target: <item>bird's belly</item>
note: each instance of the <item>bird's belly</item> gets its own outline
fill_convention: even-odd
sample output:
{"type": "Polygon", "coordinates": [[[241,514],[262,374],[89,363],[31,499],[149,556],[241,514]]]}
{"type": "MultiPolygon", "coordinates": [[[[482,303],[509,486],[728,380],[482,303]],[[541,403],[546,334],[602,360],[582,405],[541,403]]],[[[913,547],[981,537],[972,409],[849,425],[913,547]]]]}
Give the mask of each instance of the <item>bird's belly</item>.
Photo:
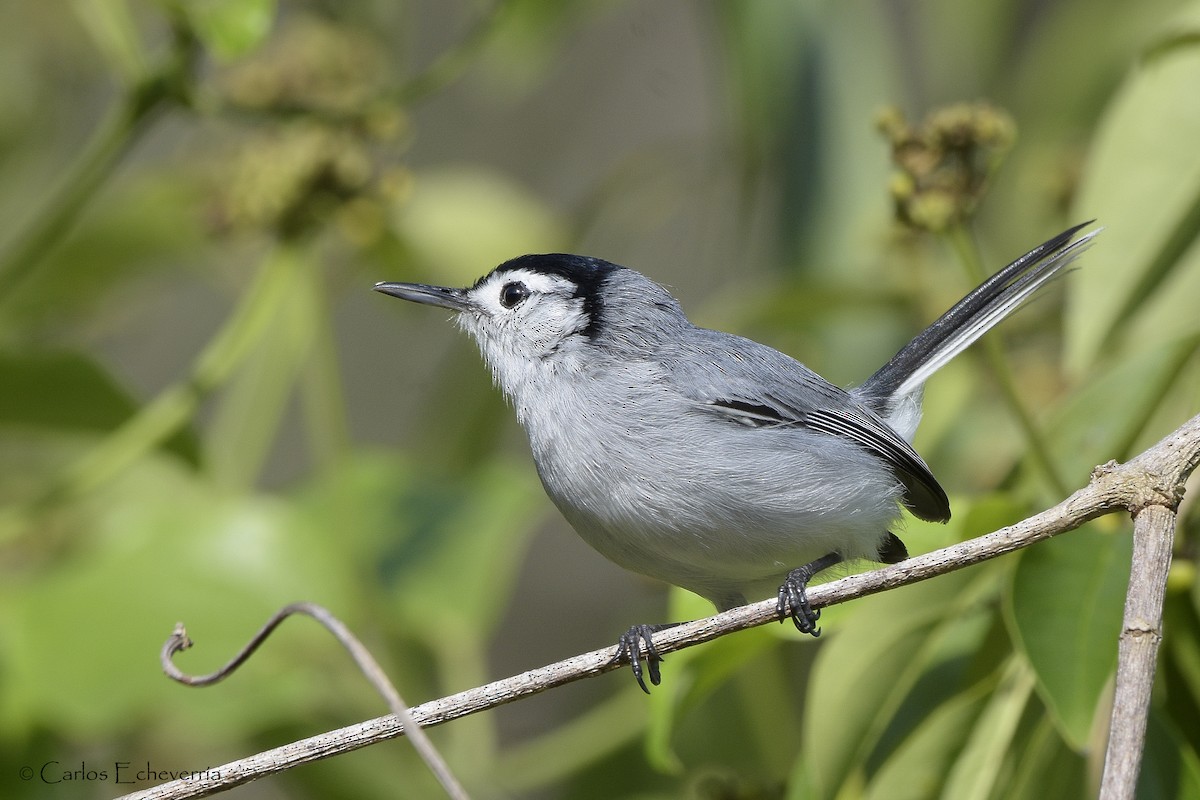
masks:
{"type": "Polygon", "coordinates": [[[654,441],[654,436],[612,437],[604,442],[580,443],[570,450],[572,462],[563,462],[565,450],[534,452],[545,490],[582,538],[606,557],[627,569],[695,591],[721,605],[724,597],[751,594],[756,588],[779,580],[791,569],[835,550],[847,558],[876,557],[876,547],[898,515],[899,484],[880,460],[848,442],[801,430],[790,436],[758,436],[753,429],[734,439],[736,446],[703,444],[685,451],[654,441]]]}

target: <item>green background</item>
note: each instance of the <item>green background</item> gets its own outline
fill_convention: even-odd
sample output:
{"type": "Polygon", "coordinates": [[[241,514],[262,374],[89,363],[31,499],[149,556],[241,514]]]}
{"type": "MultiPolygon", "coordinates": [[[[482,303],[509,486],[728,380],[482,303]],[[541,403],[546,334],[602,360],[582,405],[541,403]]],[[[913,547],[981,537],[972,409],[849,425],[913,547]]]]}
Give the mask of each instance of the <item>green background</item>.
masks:
{"type": "MultiPolygon", "coordinates": [[[[902,534],[915,554],[991,530],[1055,503],[1105,461],[1130,457],[1200,411],[1200,4],[1193,0],[1017,2],[434,2],[215,0],[59,0],[0,4],[0,795],[16,798],[110,796],[156,783],[114,784],[114,764],[196,771],[385,712],[335,643],[307,620],[289,621],[238,674],[212,689],[185,689],[162,676],[156,654],[180,619],[198,645],[176,662],[196,674],[217,668],[282,604],[302,599],[324,604],[362,637],[413,704],[609,644],[629,624],[708,615],[701,600],[622,572],[579,542],[542,494],[523,437],[470,344],[438,311],[399,303],[369,291],[377,279],[465,285],[501,261],[526,252],[578,251],[633,266],[671,287],[696,322],[770,342],[843,386],[861,380],[977,281],[1059,230],[1094,217],[1106,228],[1076,271],[930,382],[917,446],[951,494],[955,518],[947,527],[909,521],[902,534]],[[979,100],[1006,111],[1016,137],[971,163],[981,181],[935,231],[895,221],[905,185],[876,121],[892,105],[915,126],[937,109],[979,100]]],[[[1088,798],[1098,780],[1129,554],[1129,520],[1114,516],[1018,555],[826,611],[819,643],[773,625],[669,656],[662,687],[647,699],[623,672],[579,683],[430,731],[460,779],[478,797],[1088,798]]],[[[1184,501],[1140,798],[1200,797],[1200,592],[1193,577],[1198,515],[1184,501]]],[[[386,743],[234,790],[242,797],[429,797],[438,790],[405,741],[386,743]]],[[[946,206],[936,187],[905,211],[910,220],[946,206]]]]}

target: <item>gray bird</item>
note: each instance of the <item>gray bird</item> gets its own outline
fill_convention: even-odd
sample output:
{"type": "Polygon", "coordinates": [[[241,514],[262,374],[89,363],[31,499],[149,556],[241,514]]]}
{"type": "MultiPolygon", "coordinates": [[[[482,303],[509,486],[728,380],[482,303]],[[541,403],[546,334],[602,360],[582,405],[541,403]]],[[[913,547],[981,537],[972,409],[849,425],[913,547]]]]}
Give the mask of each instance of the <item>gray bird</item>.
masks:
{"type": "MultiPolygon", "coordinates": [[[[375,290],[403,299],[453,309],[458,325],[472,336],[527,434],[538,473],[549,497],[588,544],[626,569],[688,589],[724,610],[776,593],[781,621],[790,617],[803,633],[820,634],[805,589],[813,574],[850,558],[893,563],[908,557],[904,543],[888,529],[899,520],[901,506],[922,520],[946,522],[951,516],[947,495],[910,442],[920,421],[922,385],[934,372],[1028,300],[1087,247],[1098,230],[1073,239],[1087,222],[1048,240],[994,275],[922,332],[858,388],[840,389],[788,355],[747,338],[694,326],[667,290],[638,272],[595,258],[564,254],[527,255],[507,261],[465,289],[406,283],[378,283],[375,290]]],[[[660,683],[660,659],[651,636],[668,625],[635,625],[620,637],[614,660],[627,659],[645,691],[640,653],[644,645],[651,684],[660,683]]]]}

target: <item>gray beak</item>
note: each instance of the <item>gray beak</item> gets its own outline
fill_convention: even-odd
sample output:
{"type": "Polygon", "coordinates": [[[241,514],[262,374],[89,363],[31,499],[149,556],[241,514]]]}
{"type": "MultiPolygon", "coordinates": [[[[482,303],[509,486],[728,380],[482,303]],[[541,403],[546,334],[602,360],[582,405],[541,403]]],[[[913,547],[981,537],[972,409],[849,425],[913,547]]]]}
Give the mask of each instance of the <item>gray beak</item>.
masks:
{"type": "Polygon", "coordinates": [[[409,283],[381,282],[374,285],[374,290],[391,296],[419,303],[443,307],[461,312],[471,308],[471,304],[466,295],[466,291],[461,289],[409,283]]]}

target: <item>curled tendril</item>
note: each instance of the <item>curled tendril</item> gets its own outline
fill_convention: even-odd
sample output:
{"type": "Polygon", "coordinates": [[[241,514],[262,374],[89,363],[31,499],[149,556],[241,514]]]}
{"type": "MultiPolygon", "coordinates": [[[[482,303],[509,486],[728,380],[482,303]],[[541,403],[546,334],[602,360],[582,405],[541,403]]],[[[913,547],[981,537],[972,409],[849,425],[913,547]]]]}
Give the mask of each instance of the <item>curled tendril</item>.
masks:
{"type": "Polygon", "coordinates": [[[399,719],[408,738],[451,798],[465,800],[468,796],[412,715],[409,709],[370,653],[342,622],[324,607],[311,603],[301,602],[287,605],[276,612],[231,660],[214,672],[204,675],[189,675],[178,668],[173,661],[174,656],[194,645],[181,621],[177,624],[161,650],[160,662],[164,671],[171,679],[188,686],[201,687],[215,684],[232,674],[257,650],[283,620],[297,613],[311,617],[328,630],[350,654],[360,670],[380,695],[387,701],[392,712],[399,719]]]}

